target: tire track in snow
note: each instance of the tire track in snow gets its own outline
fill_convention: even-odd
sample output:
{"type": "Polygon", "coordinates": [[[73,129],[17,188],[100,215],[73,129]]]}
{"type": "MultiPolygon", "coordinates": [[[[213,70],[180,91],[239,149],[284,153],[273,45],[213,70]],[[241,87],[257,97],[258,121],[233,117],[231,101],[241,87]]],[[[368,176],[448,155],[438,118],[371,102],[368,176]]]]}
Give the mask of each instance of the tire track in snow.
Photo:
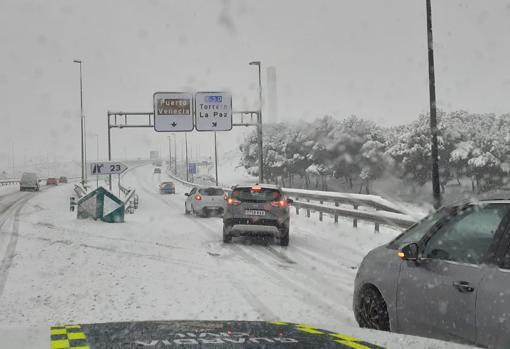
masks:
{"type": "MultiPolygon", "coordinates": [[[[223,245],[223,248],[234,252],[248,264],[258,269],[273,279],[275,284],[280,285],[285,284],[287,289],[294,291],[294,294],[304,303],[329,313],[336,313],[336,318],[344,318],[345,314],[335,309],[341,307],[351,312],[351,309],[343,305],[339,305],[336,301],[338,297],[328,294],[328,298],[333,299],[333,301],[327,301],[316,297],[327,287],[334,292],[328,292],[333,293],[338,290],[332,290],[329,281],[322,279],[321,283],[316,286],[312,282],[306,285],[296,281],[290,280],[285,273],[277,271],[267,264],[268,259],[256,257],[257,249],[248,248],[243,245],[233,244],[223,245]],[[313,287],[317,292],[311,292],[310,290],[313,287]]],[[[204,228],[204,230],[217,234],[212,228],[204,223],[197,220],[191,220],[204,228]]],[[[272,254],[266,252],[268,256],[273,256],[272,260],[278,263],[282,260],[272,254]]],[[[309,279],[310,274],[306,273],[304,277],[309,279]]],[[[347,288],[348,292],[352,292],[352,288],[347,288]]],[[[345,320],[350,322],[351,318],[345,318],[345,320]]],[[[295,270],[301,273],[302,270],[295,270]]]]}
{"type": "MultiPolygon", "coordinates": [[[[330,288],[328,298],[333,299],[332,302],[317,298],[316,292],[310,292],[309,288],[312,287],[313,283],[305,285],[289,279],[284,273],[275,271],[272,267],[267,265],[267,258],[260,258],[256,257],[257,249],[251,249],[245,248],[241,245],[230,244],[222,247],[236,253],[246,263],[260,270],[270,277],[275,280],[275,284],[285,284],[287,289],[292,290],[303,303],[330,313],[335,312],[337,318],[346,316],[341,312],[333,309],[338,308],[337,297],[330,295],[338,290],[332,290],[329,281],[320,278],[320,284],[313,287],[319,294],[322,293],[324,288],[330,288]]],[[[165,200],[161,197],[147,188],[141,181],[140,175],[137,177],[138,182],[148,194],[158,199],[169,207],[174,207],[178,208],[178,204],[172,201],[165,200]]],[[[212,229],[211,226],[192,217],[186,217],[193,223],[202,227],[204,231],[218,235],[217,231],[212,229]]],[[[265,255],[272,257],[271,260],[276,262],[277,264],[283,261],[288,263],[287,258],[282,258],[282,254],[275,250],[275,253],[267,251],[265,255]]],[[[304,273],[302,269],[296,271],[303,273],[305,278],[309,278],[311,273],[304,273]]],[[[341,305],[341,307],[350,311],[350,308],[341,305]]],[[[345,290],[352,293],[351,287],[345,290]]],[[[316,274],[313,278],[317,279],[316,274]]],[[[350,318],[344,320],[350,321],[350,318]]],[[[290,266],[294,265],[289,263],[290,266]]]]}
{"type": "MultiPolygon", "coordinates": [[[[279,319],[262,300],[258,297],[247,287],[240,280],[236,279],[230,274],[226,279],[238,292],[249,305],[258,313],[262,320],[269,321],[279,319]]],[[[179,209],[179,204],[173,201],[167,200],[150,190],[142,181],[140,174],[135,174],[138,183],[146,193],[168,206],[172,208],[179,209]]],[[[199,228],[203,228],[204,224],[198,221],[194,218],[183,214],[183,218],[187,219],[199,228]]],[[[208,232],[213,232],[217,234],[210,226],[204,226],[208,232]]],[[[204,234],[203,229],[198,229],[203,235],[209,237],[210,233],[204,234]]],[[[217,259],[214,257],[209,257],[214,259],[217,264],[219,264],[217,259]]],[[[218,238],[218,244],[220,241],[218,238]]]]}
{"type": "MultiPolygon", "coordinates": [[[[26,203],[32,196],[28,196],[23,198],[13,205],[10,212],[14,211],[13,221],[12,226],[12,230],[9,241],[7,245],[5,253],[3,258],[0,264],[0,298],[2,295],[7,281],[9,270],[12,265],[13,260],[15,256],[16,247],[19,235],[19,216],[21,211],[23,207],[26,203]]],[[[2,226],[5,224],[6,220],[2,221],[2,226]]]]}
{"type": "Polygon", "coordinates": [[[331,269],[336,270],[340,267],[347,269],[345,274],[353,274],[357,268],[357,266],[351,266],[339,263],[334,262],[323,258],[320,254],[314,253],[300,246],[294,246],[294,249],[300,254],[313,261],[328,267],[331,269]]]}
{"type": "MultiPolygon", "coordinates": [[[[341,318],[346,321],[350,321],[350,318],[345,318],[345,314],[338,310],[338,308],[342,308],[347,309],[347,307],[337,303],[335,298],[333,302],[317,297],[319,293],[311,290],[313,283],[305,285],[290,279],[284,273],[276,271],[266,264],[264,260],[256,257],[247,251],[241,245],[232,245],[231,248],[234,248],[237,252],[248,264],[252,265],[281,285],[285,285],[287,289],[293,291],[293,294],[305,304],[329,314],[334,314],[336,319],[341,318]]],[[[324,286],[325,285],[317,285],[319,288],[324,286]]],[[[314,287],[317,291],[318,288],[314,287]]]]}
{"type": "MultiPolygon", "coordinates": [[[[312,280],[314,279],[320,286],[319,290],[322,292],[326,290],[334,295],[340,289],[345,292],[352,292],[353,288],[349,286],[346,286],[341,283],[335,284],[338,289],[333,286],[331,282],[324,277],[320,271],[315,270],[311,264],[306,262],[302,263],[299,263],[295,269],[297,271],[304,275],[306,279],[312,280]]],[[[266,253],[271,253],[271,255],[277,254],[280,252],[268,245],[267,248],[260,251],[266,253]]],[[[296,261],[292,263],[297,264],[296,261]]]]}

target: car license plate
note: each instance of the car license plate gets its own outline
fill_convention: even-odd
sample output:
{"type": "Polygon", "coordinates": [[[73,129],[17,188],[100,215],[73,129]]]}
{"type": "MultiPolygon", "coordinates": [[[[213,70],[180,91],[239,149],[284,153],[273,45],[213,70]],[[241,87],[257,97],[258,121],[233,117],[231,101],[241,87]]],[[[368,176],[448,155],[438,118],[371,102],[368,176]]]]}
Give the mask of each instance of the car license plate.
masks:
{"type": "Polygon", "coordinates": [[[265,211],[261,210],[245,210],[245,214],[251,216],[263,216],[267,213],[265,211]]]}

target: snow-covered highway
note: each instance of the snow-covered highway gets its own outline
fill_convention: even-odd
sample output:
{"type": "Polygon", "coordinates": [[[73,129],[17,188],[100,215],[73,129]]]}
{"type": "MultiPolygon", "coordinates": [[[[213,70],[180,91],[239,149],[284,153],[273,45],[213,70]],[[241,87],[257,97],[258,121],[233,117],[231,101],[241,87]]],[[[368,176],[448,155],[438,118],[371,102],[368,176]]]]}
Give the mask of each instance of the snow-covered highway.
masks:
{"type": "Polygon", "coordinates": [[[276,244],[254,239],[240,238],[227,245],[222,243],[221,218],[200,218],[184,215],[185,188],[178,186],[176,195],[159,195],[157,185],[164,178],[153,174],[151,166],[141,166],[124,175],[123,182],[137,189],[141,205],[134,215],[126,215],[126,224],[109,224],[91,220],[76,220],[76,212],[69,212],[69,198],[72,194],[72,184],[62,185],[36,193],[0,193],[1,216],[0,257],[0,328],[43,327],[58,323],[91,323],[117,321],[184,319],[223,320],[285,320],[335,330],[349,328],[352,334],[358,330],[351,310],[353,283],[357,267],[368,250],[389,240],[399,232],[383,228],[381,233],[374,234],[372,224],[353,229],[349,220],[339,224],[292,215],[290,247],[283,248],[276,244]]]}

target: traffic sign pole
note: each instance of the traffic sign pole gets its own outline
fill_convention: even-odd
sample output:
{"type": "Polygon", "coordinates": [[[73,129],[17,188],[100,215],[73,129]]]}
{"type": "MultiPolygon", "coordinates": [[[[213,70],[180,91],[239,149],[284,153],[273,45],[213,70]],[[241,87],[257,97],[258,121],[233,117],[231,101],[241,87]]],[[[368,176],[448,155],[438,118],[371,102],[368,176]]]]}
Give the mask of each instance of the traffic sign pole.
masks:
{"type": "Polygon", "coordinates": [[[186,181],[189,182],[189,175],[188,152],[187,134],[186,132],[185,135],[185,151],[186,173],[186,181]]]}
{"type": "Polygon", "coordinates": [[[218,167],[217,150],[217,134],[218,133],[214,132],[214,143],[215,161],[215,185],[218,186],[218,167]]]}

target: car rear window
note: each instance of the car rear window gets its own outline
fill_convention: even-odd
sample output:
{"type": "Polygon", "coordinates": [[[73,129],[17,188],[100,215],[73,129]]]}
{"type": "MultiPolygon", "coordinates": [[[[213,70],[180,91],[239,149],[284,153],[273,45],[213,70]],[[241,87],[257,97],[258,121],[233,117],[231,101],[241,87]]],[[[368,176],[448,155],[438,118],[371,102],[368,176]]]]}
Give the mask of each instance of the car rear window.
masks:
{"type": "Polygon", "coordinates": [[[24,173],[22,176],[22,181],[31,181],[36,180],[37,177],[35,173],[24,173]]]}
{"type": "Polygon", "coordinates": [[[222,196],[224,195],[224,191],[222,189],[216,188],[204,188],[199,190],[199,193],[204,196],[222,196]]]}
{"type": "Polygon", "coordinates": [[[243,202],[268,202],[280,200],[281,196],[280,191],[276,189],[262,188],[256,191],[252,190],[252,188],[236,188],[232,193],[231,197],[243,202]]]}

